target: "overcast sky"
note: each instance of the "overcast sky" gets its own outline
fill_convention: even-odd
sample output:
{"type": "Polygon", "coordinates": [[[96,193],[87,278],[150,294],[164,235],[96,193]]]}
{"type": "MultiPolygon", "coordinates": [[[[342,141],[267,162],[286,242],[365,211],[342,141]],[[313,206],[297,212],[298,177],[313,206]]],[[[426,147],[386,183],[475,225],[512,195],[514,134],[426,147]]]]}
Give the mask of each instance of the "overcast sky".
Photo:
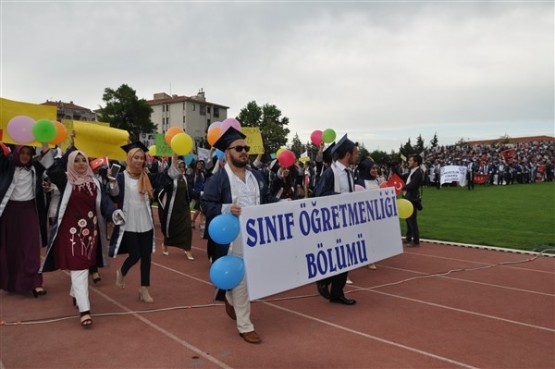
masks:
{"type": "Polygon", "coordinates": [[[136,90],[139,98],[152,99],[154,93],[161,92],[191,96],[204,89],[208,101],[230,107],[228,116],[236,116],[249,101],[274,104],[290,119],[291,139],[296,132],[304,143],[315,129],[333,128],[339,136],[347,132],[352,140],[362,142],[369,151],[380,149],[388,152],[421,134],[427,145],[437,131],[440,144],[452,144],[462,138],[467,140],[554,134],[554,5],[553,1],[535,2],[408,1],[404,2],[255,1],[250,2],[116,1],[11,1],[1,0],[1,96],[8,99],[36,103],[52,100],[70,101],[93,110],[103,105],[102,97],[105,87],[116,89],[124,83],[136,90]]]}

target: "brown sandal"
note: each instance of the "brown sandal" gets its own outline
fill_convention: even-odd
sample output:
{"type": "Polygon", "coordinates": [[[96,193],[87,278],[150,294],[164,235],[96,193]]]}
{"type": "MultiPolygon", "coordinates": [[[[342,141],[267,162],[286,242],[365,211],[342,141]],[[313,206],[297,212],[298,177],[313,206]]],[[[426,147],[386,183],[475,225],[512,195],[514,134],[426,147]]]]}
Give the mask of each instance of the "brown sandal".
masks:
{"type": "Polygon", "coordinates": [[[83,328],[87,329],[91,328],[91,327],[93,323],[90,313],[91,312],[84,312],[80,314],[80,323],[83,328]]]}

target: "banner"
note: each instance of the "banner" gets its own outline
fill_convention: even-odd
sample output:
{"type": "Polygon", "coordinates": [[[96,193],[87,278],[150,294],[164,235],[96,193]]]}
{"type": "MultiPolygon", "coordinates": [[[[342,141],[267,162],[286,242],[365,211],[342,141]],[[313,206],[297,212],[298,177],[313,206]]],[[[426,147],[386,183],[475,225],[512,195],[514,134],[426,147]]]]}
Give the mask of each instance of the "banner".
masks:
{"type": "Polygon", "coordinates": [[[504,160],[507,164],[510,164],[515,157],[516,155],[516,150],[514,149],[510,149],[502,151],[501,150],[500,154],[504,160]]]}
{"type": "Polygon", "coordinates": [[[244,207],[241,212],[240,221],[246,277],[250,300],[254,300],[304,285],[400,254],[403,252],[395,191],[391,188],[355,192],[338,195],[292,201],[286,201],[258,206],[244,207]]]}
{"type": "Polygon", "coordinates": [[[251,147],[249,154],[260,154],[264,153],[264,146],[263,141],[259,127],[241,127],[241,132],[247,136],[245,140],[247,145],[251,147]]]}
{"type": "Polygon", "coordinates": [[[489,174],[475,173],[474,174],[473,182],[476,184],[484,184],[489,178],[489,174]]]}
{"type": "MultiPolygon", "coordinates": [[[[2,98],[0,98],[0,140],[5,143],[16,144],[20,144],[13,140],[9,135],[7,129],[8,124],[11,119],[17,116],[27,116],[36,121],[42,119],[47,119],[53,122],[57,119],[57,106],[34,104],[14,101],[2,98]]],[[[40,142],[36,141],[25,144],[31,146],[41,146],[40,142]]]]}
{"type": "Polygon", "coordinates": [[[86,153],[89,158],[97,158],[105,156],[112,160],[126,160],[127,155],[121,147],[129,142],[129,133],[125,130],[108,127],[102,124],[94,124],[93,122],[77,121],[72,121],[72,128],[75,132],[75,137],[74,142],[76,147],[80,150],[86,153]]]}
{"type": "Polygon", "coordinates": [[[467,182],[466,176],[467,170],[467,166],[460,166],[450,165],[448,166],[444,166],[440,168],[440,184],[442,185],[446,183],[458,182],[458,185],[462,187],[466,186],[467,182]]]}

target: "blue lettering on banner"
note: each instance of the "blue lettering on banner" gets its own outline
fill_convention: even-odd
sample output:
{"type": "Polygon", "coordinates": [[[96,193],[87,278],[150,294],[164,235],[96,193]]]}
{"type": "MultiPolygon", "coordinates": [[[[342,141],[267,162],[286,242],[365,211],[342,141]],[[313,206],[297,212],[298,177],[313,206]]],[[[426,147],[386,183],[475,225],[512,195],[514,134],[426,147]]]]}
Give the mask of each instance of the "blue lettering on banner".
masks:
{"type": "Polygon", "coordinates": [[[294,224],[294,220],[293,213],[288,213],[284,214],[279,214],[270,216],[266,216],[247,220],[246,225],[246,231],[248,236],[246,242],[248,246],[253,247],[258,244],[262,245],[293,238],[292,231],[294,224]]]}
{"type": "Polygon", "coordinates": [[[362,234],[358,234],[359,240],[349,243],[343,245],[341,239],[336,240],[338,246],[324,250],[322,242],[317,244],[318,251],[315,253],[309,253],[305,255],[307,266],[307,275],[309,279],[319,278],[328,274],[343,270],[345,268],[363,264],[368,261],[366,246],[365,241],[362,234]]]}
{"type": "MultiPolygon", "coordinates": [[[[247,236],[246,244],[251,247],[269,244],[292,239],[295,233],[295,226],[302,236],[314,235],[339,229],[363,224],[397,216],[396,198],[394,192],[390,196],[386,191],[386,195],[373,199],[333,205],[326,207],[317,207],[318,202],[302,203],[298,213],[293,213],[277,214],[248,219],[245,226],[247,236]],[[296,214],[298,218],[296,224],[294,218],[296,214]]],[[[319,259],[317,254],[312,262],[316,263],[318,259],[323,263],[333,259],[329,253],[319,259]]],[[[356,255],[353,246],[346,247],[347,255],[356,255]]],[[[322,268],[328,270],[335,266],[328,264],[322,264],[322,268]]]]}

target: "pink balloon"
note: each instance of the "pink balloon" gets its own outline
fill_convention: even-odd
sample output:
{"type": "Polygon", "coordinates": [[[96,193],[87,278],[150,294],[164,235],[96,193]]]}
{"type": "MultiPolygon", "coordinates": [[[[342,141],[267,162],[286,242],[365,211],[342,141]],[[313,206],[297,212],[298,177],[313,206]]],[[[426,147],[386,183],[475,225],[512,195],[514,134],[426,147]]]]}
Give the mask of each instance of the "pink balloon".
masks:
{"type": "Polygon", "coordinates": [[[322,136],[323,132],[320,130],[316,130],[312,132],[311,137],[311,142],[314,144],[312,145],[318,146],[321,144],[322,140],[322,136]]]}
{"type": "Polygon", "coordinates": [[[234,128],[239,131],[241,131],[241,126],[239,121],[234,118],[227,118],[222,122],[220,126],[221,134],[225,133],[230,126],[234,128]]]}
{"type": "Polygon", "coordinates": [[[278,158],[281,167],[289,167],[293,165],[294,165],[296,159],[295,155],[292,151],[288,150],[283,150],[285,151],[282,151],[278,158]]]}
{"type": "Polygon", "coordinates": [[[211,130],[212,128],[219,127],[221,126],[222,122],[217,121],[212,123],[211,123],[209,127],[208,128],[207,132],[211,130]]]}
{"type": "Polygon", "coordinates": [[[12,139],[18,143],[26,144],[35,140],[32,130],[35,123],[35,120],[27,116],[17,116],[8,121],[7,131],[9,135],[12,139]]]}
{"type": "Polygon", "coordinates": [[[365,189],[364,187],[358,184],[355,184],[354,189],[355,192],[364,191],[365,189]]]}

